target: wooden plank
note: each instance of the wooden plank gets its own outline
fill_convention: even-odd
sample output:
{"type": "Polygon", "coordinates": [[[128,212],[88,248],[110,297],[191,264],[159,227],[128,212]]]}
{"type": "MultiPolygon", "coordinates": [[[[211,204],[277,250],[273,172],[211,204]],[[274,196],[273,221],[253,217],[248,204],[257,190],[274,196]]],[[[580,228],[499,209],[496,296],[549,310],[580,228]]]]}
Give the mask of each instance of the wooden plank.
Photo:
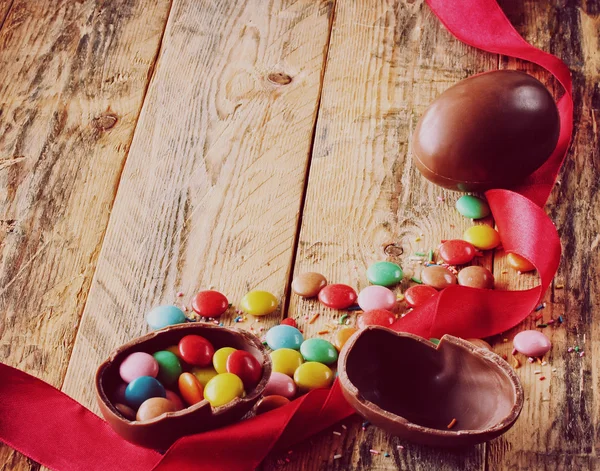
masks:
{"type": "MultiPolygon", "coordinates": [[[[198,290],[212,285],[236,304],[249,289],[267,289],[284,301],[321,83],[322,69],[329,36],[332,3],[306,0],[277,2],[245,1],[198,1],[176,0],[173,5],[156,71],[132,144],[63,390],[96,410],[93,388],[94,368],[117,346],[148,331],[144,316],[151,307],[176,300],[175,292],[185,292],[184,302],[198,290]]],[[[278,322],[279,314],[273,314],[255,326],[278,322]]],[[[231,323],[235,312],[221,318],[231,323]]],[[[250,320],[241,326],[250,328],[250,320]]]]}
{"type": "MultiPolygon", "coordinates": [[[[63,380],[121,172],[168,15],[169,1],[145,2],[131,0],[110,2],[98,7],[97,2],[45,2],[15,1],[0,33],[0,196],[0,348],[1,360],[60,387],[63,380]]],[[[30,468],[18,453],[3,447],[0,451],[0,462],[8,469],[30,468]]]]}
{"type": "MultiPolygon", "coordinates": [[[[554,324],[542,331],[552,339],[553,347],[544,366],[525,363],[518,372],[523,383],[527,399],[520,419],[512,430],[489,447],[488,462],[489,470],[542,469],[599,469],[595,448],[599,414],[597,361],[599,332],[595,325],[598,321],[596,310],[599,279],[597,269],[599,260],[597,245],[600,232],[600,221],[593,209],[598,203],[597,187],[600,176],[596,121],[600,93],[597,87],[600,65],[598,50],[600,31],[599,2],[575,2],[564,5],[534,2],[518,2],[503,0],[501,4],[514,25],[529,42],[545,50],[553,52],[566,61],[573,73],[575,98],[575,133],[567,160],[546,209],[558,228],[563,248],[563,257],[553,287],[546,297],[547,308],[538,312],[544,316],[536,322],[533,317],[505,335],[510,339],[517,332],[563,316],[566,322],[562,325],[554,324]],[[586,352],[583,358],[566,350],[576,344],[586,352]],[[547,378],[541,382],[536,370],[547,378]]],[[[510,289],[525,289],[537,284],[537,277],[530,275],[515,276],[507,267],[503,256],[499,254],[495,261],[495,274],[509,271],[505,281],[510,289]]],[[[502,66],[527,70],[547,84],[557,97],[561,92],[559,85],[538,67],[503,57],[502,66]]]]}
{"type": "Polygon", "coordinates": [[[13,2],[13,0],[0,0],[0,31],[8,14],[10,9],[13,2]]]}
{"type": "MultiPolygon", "coordinates": [[[[316,271],[322,273],[332,282],[348,284],[358,289],[368,286],[365,270],[373,261],[386,260],[399,262],[410,276],[420,276],[420,265],[409,260],[414,253],[436,248],[441,239],[460,237],[471,221],[463,218],[452,208],[458,194],[443,190],[424,180],[412,164],[410,150],[410,137],[419,117],[434,98],[454,83],[472,74],[497,67],[497,56],[481,53],[454,40],[423,2],[338,2],[336,9],[305,205],[294,272],[316,271]]],[[[404,443],[372,426],[361,429],[362,420],[352,419],[341,437],[326,431],[295,450],[285,467],[289,470],[352,469],[413,469],[418,470],[485,469],[484,445],[460,452],[438,451],[404,443]],[[343,454],[339,461],[333,461],[334,454],[343,454]],[[371,449],[381,451],[379,455],[369,453],[371,449]]],[[[309,338],[323,329],[331,332],[321,337],[331,339],[342,313],[325,309],[315,301],[291,297],[290,311],[309,338]],[[321,314],[315,323],[307,324],[313,310],[321,314]]],[[[264,465],[264,470],[276,469],[280,456],[272,456],[264,465]]],[[[396,291],[402,292],[410,285],[406,279],[396,291]]],[[[489,256],[483,263],[492,266],[489,256]]],[[[351,324],[357,316],[350,314],[351,324]]]]}

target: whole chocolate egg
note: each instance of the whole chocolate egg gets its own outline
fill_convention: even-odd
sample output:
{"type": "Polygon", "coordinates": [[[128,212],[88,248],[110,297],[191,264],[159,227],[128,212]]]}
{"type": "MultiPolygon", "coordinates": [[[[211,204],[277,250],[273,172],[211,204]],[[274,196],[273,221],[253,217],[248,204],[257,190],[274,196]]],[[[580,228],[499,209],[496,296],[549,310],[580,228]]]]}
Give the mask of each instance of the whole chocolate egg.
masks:
{"type": "Polygon", "coordinates": [[[506,187],[519,183],[538,168],[549,158],[557,143],[560,127],[559,114],[552,96],[543,84],[533,77],[522,72],[507,70],[500,70],[477,75],[464,80],[448,89],[432,102],[420,119],[414,132],[412,148],[416,166],[427,179],[440,186],[459,191],[481,191],[492,188],[506,187]]]}

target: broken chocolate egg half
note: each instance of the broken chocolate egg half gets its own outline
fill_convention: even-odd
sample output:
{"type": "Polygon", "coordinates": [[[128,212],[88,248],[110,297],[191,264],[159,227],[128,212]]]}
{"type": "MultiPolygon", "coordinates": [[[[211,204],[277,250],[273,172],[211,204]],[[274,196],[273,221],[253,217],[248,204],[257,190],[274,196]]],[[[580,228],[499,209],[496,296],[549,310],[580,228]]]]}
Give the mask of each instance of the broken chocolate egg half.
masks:
{"type": "Polygon", "coordinates": [[[352,336],[341,351],[338,364],[340,383],[344,395],[352,407],[366,419],[390,433],[411,442],[432,446],[455,447],[473,445],[490,440],[506,432],[518,418],[523,404],[523,389],[515,372],[503,359],[494,353],[453,336],[445,335],[437,345],[415,335],[397,332],[378,326],[369,326],[352,336]]]}
{"type": "Polygon", "coordinates": [[[272,367],[270,358],[259,339],[251,333],[236,329],[207,324],[190,323],[170,326],[133,340],[114,351],[106,361],[101,364],[97,371],[95,380],[97,400],[102,414],[114,430],[126,440],[145,447],[165,450],[180,437],[205,431],[233,423],[249,412],[262,395],[271,373],[272,367]],[[249,352],[262,364],[262,376],[258,384],[242,398],[237,398],[225,405],[214,408],[205,400],[179,411],[167,413],[147,421],[130,421],[119,412],[112,401],[120,383],[119,367],[124,358],[135,352],[145,352],[151,354],[177,344],[182,337],[192,334],[199,335],[210,341],[216,350],[222,347],[231,347],[249,352]]]}
{"type": "Polygon", "coordinates": [[[528,74],[512,70],[498,70],[477,75],[461,81],[444,92],[429,105],[416,126],[412,141],[413,156],[416,167],[427,179],[440,186],[459,191],[482,191],[492,188],[503,188],[512,186],[521,182],[546,162],[556,147],[560,129],[560,119],[557,107],[551,94],[543,84],[528,74]]]}

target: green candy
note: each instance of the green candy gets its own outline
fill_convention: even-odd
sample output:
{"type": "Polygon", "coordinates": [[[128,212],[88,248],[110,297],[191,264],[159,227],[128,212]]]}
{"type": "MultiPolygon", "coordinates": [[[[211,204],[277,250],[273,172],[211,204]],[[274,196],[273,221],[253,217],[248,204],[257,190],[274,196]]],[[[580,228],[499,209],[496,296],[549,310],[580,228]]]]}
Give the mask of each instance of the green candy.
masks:
{"type": "Polygon", "coordinates": [[[400,283],[403,277],[403,272],[400,266],[394,263],[386,261],[380,261],[382,262],[377,262],[370,265],[367,271],[367,277],[370,282],[375,285],[390,286],[400,283]]]}
{"type": "Polygon", "coordinates": [[[434,344],[437,345],[440,343],[440,340],[436,338],[432,338],[428,339],[434,344]]]}
{"type": "Polygon", "coordinates": [[[182,372],[182,368],[178,357],[170,351],[159,351],[153,354],[153,355],[159,366],[159,370],[157,378],[163,385],[167,386],[176,383],[182,372]]]}
{"type": "Polygon", "coordinates": [[[336,362],[338,358],[338,354],[336,349],[329,341],[319,338],[312,338],[304,341],[300,347],[300,352],[305,360],[309,362],[319,362],[328,365],[336,362]]]}
{"type": "Polygon", "coordinates": [[[461,215],[468,218],[475,219],[480,219],[486,217],[490,214],[490,209],[487,203],[483,200],[477,197],[470,195],[464,195],[457,200],[456,204],[456,208],[461,215]]]}

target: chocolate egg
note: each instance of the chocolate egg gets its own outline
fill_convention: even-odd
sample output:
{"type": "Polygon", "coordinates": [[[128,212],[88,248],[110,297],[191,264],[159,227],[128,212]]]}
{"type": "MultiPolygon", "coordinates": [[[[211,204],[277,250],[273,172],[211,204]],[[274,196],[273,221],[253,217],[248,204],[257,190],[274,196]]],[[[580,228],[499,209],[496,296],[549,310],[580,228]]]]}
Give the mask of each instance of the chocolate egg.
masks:
{"type": "Polygon", "coordinates": [[[557,144],[560,127],[558,111],[551,94],[541,82],[526,73],[509,70],[498,70],[474,76],[460,82],[447,90],[431,103],[419,121],[414,133],[412,146],[414,161],[418,169],[427,179],[440,186],[459,191],[480,191],[492,188],[506,187],[519,183],[543,164],[549,157],[557,144]]]}
{"type": "Polygon", "coordinates": [[[452,336],[444,335],[437,346],[432,342],[408,333],[399,333],[377,326],[369,326],[352,337],[343,348],[338,361],[339,379],[343,394],[353,408],[366,419],[396,436],[417,443],[435,446],[467,446],[490,440],[506,432],[518,418],[523,404],[523,389],[514,370],[497,354],[452,336]]]}
{"type": "Polygon", "coordinates": [[[165,450],[178,438],[223,426],[235,422],[251,410],[262,395],[271,374],[271,361],[260,340],[250,332],[207,324],[192,323],[169,326],[134,340],[118,348],[97,370],[95,383],[97,398],[101,413],[113,429],[126,440],[142,446],[165,450]],[[120,386],[119,366],[128,355],[134,352],[142,352],[151,353],[164,350],[189,335],[201,336],[211,343],[215,348],[230,347],[248,352],[262,365],[262,373],[257,385],[252,389],[246,391],[246,395],[220,407],[212,407],[207,400],[203,400],[189,407],[144,422],[127,420],[124,416],[126,411],[110,401],[114,391],[120,386]]]}

